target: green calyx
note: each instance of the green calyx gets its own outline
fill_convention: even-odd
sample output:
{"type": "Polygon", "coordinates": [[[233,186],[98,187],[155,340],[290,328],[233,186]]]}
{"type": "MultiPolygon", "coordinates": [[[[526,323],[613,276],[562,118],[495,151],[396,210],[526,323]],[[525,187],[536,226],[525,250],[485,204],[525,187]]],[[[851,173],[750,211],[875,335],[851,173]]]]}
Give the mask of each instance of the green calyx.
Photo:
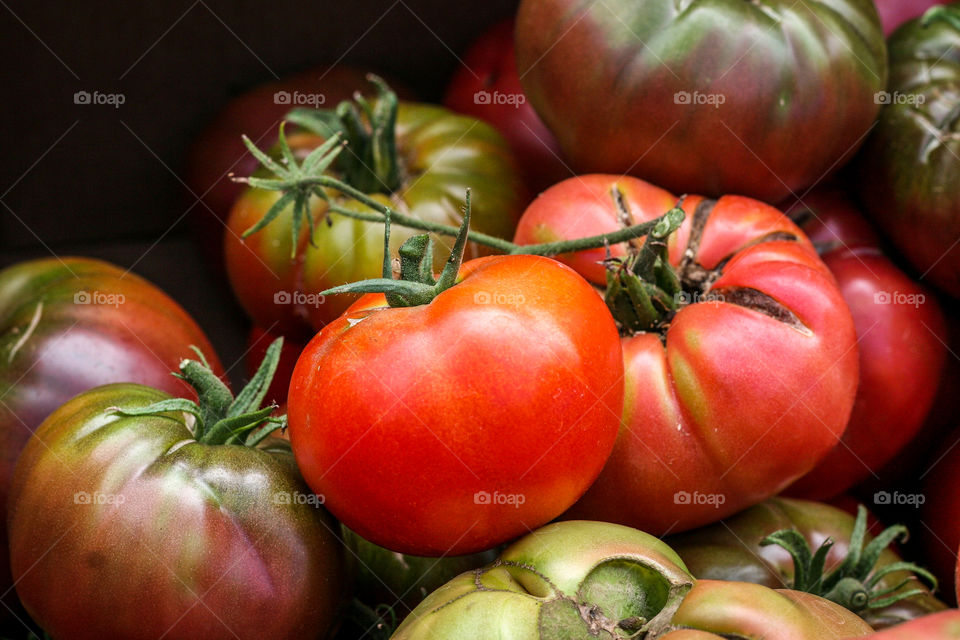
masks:
{"type": "Polygon", "coordinates": [[[366,193],[391,193],[401,186],[401,176],[396,144],[396,125],[399,102],[397,96],[382,79],[370,73],[367,78],[377,89],[376,101],[371,102],[357,91],[353,101],[343,101],[334,110],[295,109],[287,114],[286,120],[326,139],[337,137],[347,142],[348,152],[339,156],[336,167],[347,183],[366,193]]]}
{"type": "MultiPolygon", "coordinates": [[[[679,229],[685,217],[681,202],[656,221],[640,248],[631,243],[628,255],[624,258],[607,258],[607,286],[605,301],[622,333],[629,335],[658,327],[678,309],[683,289],[680,279],[668,260],[667,240],[672,233],[679,229]]],[[[632,220],[631,216],[622,198],[613,197],[621,215],[621,219],[632,220]]]]}
{"type": "Polygon", "coordinates": [[[779,530],[763,539],[760,544],[764,546],[775,544],[784,548],[793,558],[795,573],[791,588],[826,598],[856,613],[887,607],[899,601],[925,593],[923,588],[902,590],[910,582],[920,577],[929,584],[931,590],[936,590],[937,580],[930,572],[915,564],[903,561],[891,563],[876,570],[877,562],[882,552],[897,539],[906,540],[908,532],[904,526],[897,525],[887,528],[866,545],[867,510],[860,504],[849,544],[848,554],[841,564],[824,576],[826,558],[834,542],[828,539],[814,552],[802,534],[792,529],[779,530]],[[915,574],[890,587],[878,589],[879,583],[889,574],[903,571],[915,574]]]}
{"type": "Polygon", "coordinates": [[[400,279],[392,278],[392,262],[389,247],[391,217],[388,210],[384,220],[384,252],[382,277],[343,285],[324,291],[322,295],[369,293],[384,293],[390,307],[407,307],[427,304],[438,295],[455,284],[463,258],[468,238],[471,212],[471,196],[469,188],[466,193],[463,221],[459,229],[454,246],[439,278],[435,279],[432,271],[433,257],[433,242],[428,234],[421,234],[410,238],[400,246],[400,279]]]}
{"type": "Polygon", "coordinates": [[[200,350],[192,346],[200,361],[185,359],[180,363],[179,372],[173,375],[189,383],[197,392],[198,402],[182,398],[173,398],[160,401],[144,407],[133,409],[116,408],[114,412],[126,416],[141,416],[158,415],[170,412],[185,412],[195,417],[194,432],[196,440],[203,444],[214,445],[231,444],[254,447],[276,430],[286,428],[287,421],[286,416],[275,417],[271,415],[278,405],[260,406],[270,385],[279,361],[283,338],[278,338],[268,348],[263,361],[255,374],[244,389],[235,397],[219,377],[214,373],[200,350]]]}
{"type": "Polygon", "coordinates": [[[926,28],[937,22],[943,22],[948,24],[953,28],[960,31],[960,8],[956,5],[938,5],[931,8],[924,13],[921,19],[921,25],[926,28]]]}

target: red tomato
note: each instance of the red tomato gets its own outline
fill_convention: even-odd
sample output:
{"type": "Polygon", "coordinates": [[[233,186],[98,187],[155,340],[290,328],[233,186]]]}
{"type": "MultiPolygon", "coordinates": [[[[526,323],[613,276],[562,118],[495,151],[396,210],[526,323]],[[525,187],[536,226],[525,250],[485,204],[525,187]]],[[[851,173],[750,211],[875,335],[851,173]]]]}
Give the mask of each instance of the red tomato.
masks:
{"type": "Polygon", "coordinates": [[[792,209],[811,238],[836,279],[856,324],[860,358],[860,380],[855,405],[841,442],[810,472],[789,488],[787,494],[813,499],[828,499],[877,474],[919,431],[931,408],[946,355],[946,331],[943,316],[933,294],[910,278],[887,258],[877,246],[877,239],[860,214],[841,193],[824,191],[807,196],[792,209]]]}
{"type": "Polygon", "coordinates": [[[420,555],[456,555],[489,548],[551,521],[580,497],[601,470],[616,437],[623,398],[622,359],[617,330],[608,311],[588,283],[565,266],[547,258],[532,256],[495,256],[464,262],[457,283],[423,306],[388,308],[381,294],[364,296],[341,317],[328,325],[307,345],[294,371],[288,401],[291,439],[298,465],[312,489],[325,497],[325,505],[349,528],[370,541],[395,551],[420,555]]]}
{"type": "Polygon", "coordinates": [[[539,191],[570,175],[560,155],[559,143],[543,123],[525,96],[517,70],[514,43],[514,19],[510,18],[497,24],[479,37],[464,55],[461,66],[452,77],[444,95],[443,104],[453,110],[485,121],[497,128],[510,144],[532,189],[539,191]]]}
{"type": "Polygon", "coordinates": [[[903,23],[922,14],[931,7],[946,3],[936,0],[874,0],[880,15],[885,34],[888,36],[903,23]]]}
{"type": "MultiPolygon", "coordinates": [[[[626,382],[623,425],[611,458],[600,477],[570,513],[570,517],[610,520],[655,533],[681,530],[711,522],[770,497],[811,469],[838,441],[850,414],[857,383],[857,352],[853,322],[834,280],[805,235],[777,209],[745,197],[726,196],[714,202],[690,195],[683,203],[687,216],[679,230],[668,239],[669,261],[675,266],[683,288],[675,301],[679,310],[653,330],[623,336],[626,382]]],[[[617,176],[589,176],[563,181],[543,194],[529,209],[536,222],[521,220],[524,237],[563,239],[605,232],[622,224],[613,193],[622,192],[636,222],[651,220],[672,204],[673,197],[649,185],[617,176]]],[[[584,264],[596,282],[595,260],[576,255],[569,263],[584,264]]]]}

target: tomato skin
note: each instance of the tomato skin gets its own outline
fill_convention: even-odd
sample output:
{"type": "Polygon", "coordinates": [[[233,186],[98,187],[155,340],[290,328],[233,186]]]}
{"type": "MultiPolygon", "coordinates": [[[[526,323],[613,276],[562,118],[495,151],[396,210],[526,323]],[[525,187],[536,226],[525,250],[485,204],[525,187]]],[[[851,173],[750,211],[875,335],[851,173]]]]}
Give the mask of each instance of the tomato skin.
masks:
{"type": "MultiPolygon", "coordinates": [[[[351,296],[322,297],[316,294],[338,285],[381,276],[383,257],[383,225],[327,214],[325,201],[312,197],[312,214],[316,222],[315,244],[311,246],[307,233],[301,233],[295,252],[291,248],[292,206],[263,229],[243,239],[241,235],[263,217],[280,196],[279,192],[249,189],[234,203],[224,240],[227,272],[236,297],[254,323],[298,339],[310,338],[316,330],[340,316],[356,298],[351,296]]],[[[434,105],[400,102],[396,128],[398,152],[406,179],[394,194],[376,194],[371,196],[411,216],[454,226],[460,225],[467,187],[472,190],[472,229],[509,239],[528,197],[510,148],[500,134],[489,125],[434,105]]],[[[302,157],[322,142],[314,135],[297,134],[290,139],[291,146],[302,157]]],[[[451,238],[436,238],[435,264],[440,271],[452,245],[451,238]]],[[[404,240],[421,232],[396,226],[391,229],[391,248],[395,253],[404,240]]],[[[331,197],[344,207],[366,210],[356,202],[331,193],[331,197]]],[[[467,257],[475,257],[489,253],[470,243],[467,257]]]]}
{"type": "Polygon", "coordinates": [[[814,192],[802,202],[815,214],[803,225],[836,279],[856,325],[860,358],[860,378],[855,405],[841,442],[816,467],[786,491],[790,495],[814,499],[828,499],[875,475],[909,443],[922,427],[933,403],[946,356],[946,333],[945,320],[934,295],[902,272],[878,247],[879,241],[850,201],[838,192],[814,192]]]}
{"type": "Polygon", "coordinates": [[[325,327],[307,346],[295,369],[288,399],[290,436],[299,467],[313,490],[325,496],[327,506],[344,524],[367,540],[395,551],[428,556],[463,554],[490,548],[556,517],[583,493],[599,472],[613,445],[623,400],[622,359],[616,328],[602,301],[581,277],[552,259],[533,256],[493,256],[463,263],[459,282],[424,306],[385,309],[382,294],[364,296],[343,316],[325,327]],[[487,492],[494,499],[484,504],[479,492],[487,492]],[[522,495],[523,501],[505,502],[510,495],[522,495]]]}
{"type": "Polygon", "coordinates": [[[443,104],[454,111],[476,117],[494,126],[509,142],[533,191],[544,189],[570,175],[561,157],[558,143],[526,98],[517,72],[514,42],[514,18],[508,18],[495,25],[478,37],[463,56],[462,64],[451,78],[444,94],[443,104]],[[512,102],[497,103],[494,99],[496,93],[509,98],[512,102]],[[486,101],[479,99],[485,91],[490,99],[486,101]]]}
{"type": "MultiPolygon", "coordinates": [[[[365,71],[349,67],[324,65],[256,86],[231,99],[197,137],[190,149],[184,172],[184,181],[192,193],[190,198],[200,198],[191,221],[212,264],[222,270],[222,240],[225,222],[235,201],[245,190],[244,185],[232,181],[228,175],[249,176],[258,169],[259,163],[246,148],[241,138],[245,134],[262,149],[268,149],[276,143],[279,125],[286,113],[299,105],[281,102],[276,96],[280,92],[323,96],[322,108],[335,108],[340,101],[351,99],[354,92],[369,89],[365,71]]],[[[411,91],[391,80],[391,85],[401,97],[412,97],[411,91]]]]}
{"type": "Polygon", "coordinates": [[[430,595],[402,624],[393,637],[397,640],[452,640],[456,638],[530,640],[601,637],[616,640],[641,637],[631,624],[628,630],[623,623],[643,621],[648,637],[669,639],[774,638],[781,640],[820,640],[860,637],[872,630],[862,619],[833,603],[806,593],[774,589],[747,583],[693,579],[676,553],[668,546],[648,534],[630,528],[603,522],[567,521],[544,526],[510,545],[496,562],[476,571],[461,574],[430,595]]]}
{"type": "Polygon", "coordinates": [[[277,496],[311,495],[297,474],[288,443],[274,440],[257,449],[232,444],[211,446],[197,443],[182,417],[173,413],[157,417],[124,417],[111,412],[113,407],[136,408],[170,397],[161,391],[138,385],[118,384],[99,387],[75,397],[52,414],[29,441],[18,462],[11,487],[9,513],[11,564],[21,599],[33,618],[53,637],[154,639],[161,636],[219,638],[320,638],[331,623],[338,600],[342,570],[333,524],[320,508],[303,503],[281,504],[277,496]]]}
{"type": "MultiPolygon", "coordinates": [[[[217,356],[202,330],[175,301],[145,279],[109,263],[88,258],[66,257],[24,261],[0,271],[0,396],[0,513],[6,513],[7,495],[16,459],[30,435],[51,412],[76,394],[104,383],[135,381],[180,395],[193,393],[186,384],[170,375],[184,357],[194,357],[189,345],[199,346],[217,373],[223,373],[217,356]]],[[[5,520],[0,528],[0,589],[6,590],[11,584],[5,520]]]]}
{"type": "MultiPolygon", "coordinates": [[[[656,533],[689,529],[719,519],[776,494],[812,468],[839,440],[851,411],[858,378],[857,349],[852,318],[831,275],[802,231],[777,209],[748,198],[727,195],[716,201],[705,225],[695,257],[701,268],[719,271],[708,292],[727,296],[734,302],[738,291],[760,290],[793,314],[805,328],[797,328],[741,304],[703,301],[699,292],[687,292],[687,303],[674,316],[662,342],[659,333],[642,333],[622,338],[626,387],[623,423],[613,454],[598,480],[568,514],[568,518],[608,520],[656,533]],[[723,497],[697,504],[694,494],[723,497]],[[688,504],[681,501],[684,492],[692,497],[688,504]]],[[[535,222],[520,221],[523,239],[571,239],[618,228],[613,205],[596,206],[583,193],[606,194],[614,185],[625,185],[661,204],[630,206],[637,223],[663,214],[662,206],[676,200],[648,184],[645,189],[615,176],[588,176],[557,184],[530,207],[535,222]]],[[[682,205],[688,217],[667,243],[671,264],[679,265],[692,235],[694,213],[704,198],[689,195],[682,205]]],[[[592,260],[566,259],[598,280],[592,260]]]]}
{"type": "Polygon", "coordinates": [[[960,611],[953,609],[933,614],[866,636],[867,640],[954,640],[960,638],[960,611]]]}
{"type": "MultiPolygon", "coordinates": [[[[514,238],[515,243],[525,245],[558,241],[564,239],[583,237],[616,231],[625,225],[617,217],[616,197],[618,192],[628,210],[638,219],[647,220],[663,214],[678,202],[672,194],[651,184],[629,176],[616,177],[600,174],[590,174],[563,181],[541,193],[525,210],[518,224],[514,238]]],[[[574,269],[591,283],[600,286],[606,286],[605,268],[602,263],[606,256],[604,248],[554,256],[560,261],[574,269]]],[[[610,246],[610,256],[621,257],[627,252],[624,243],[610,246]]]]}
{"type": "MultiPolygon", "coordinates": [[[[839,509],[823,503],[787,498],[773,498],[715,524],[667,538],[666,542],[677,551],[692,574],[701,579],[746,581],[774,588],[784,588],[793,583],[795,572],[794,563],[788,552],[777,545],[764,546],[759,543],[767,536],[781,529],[798,530],[814,550],[829,538],[834,543],[826,559],[826,574],[841,563],[847,555],[855,517],[839,509]]],[[[865,620],[877,629],[942,610],[947,607],[916,581],[912,581],[900,592],[920,587],[924,593],[883,608],[868,611],[864,615],[865,620]]],[[[879,588],[891,588],[912,575],[906,572],[895,572],[882,579],[879,588]]],[[[902,559],[889,547],[882,552],[876,564],[878,569],[902,559]]]]}
{"type": "Polygon", "coordinates": [[[956,136],[960,123],[957,107],[960,97],[960,30],[940,20],[924,28],[918,18],[900,26],[890,39],[890,82],[887,88],[892,100],[882,108],[877,123],[858,157],[855,185],[866,212],[888,238],[904,255],[924,281],[935,285],[955,297],[960,296],[960,251],[954,243],[960,233],[960,200],[955,195],[960,189],[960,165],[955,161],[960,149],[960,139],[956,136]]]}
{"type": "Polygon", "coordinates": [[[938,0],[874,0],[882,21],[885,35],[889,37],[900,25],[909,20],[920,16],[928,9],[936,5],[947,4],[938,0]]]}
{"type": "Polygon", "coordinates": [[[754,2],[647,0],[619,0],[597,3],[587,0],[523,0],[517,15],[517,65],[526,93],[577,172],[631,173],[677,193],[693,192],[711,196],[736,193],[773,203],[818,181],[850,157],[872,125],[879,108],[874,95],[885,88],[887,73],[885,42],[876,9],[869,0],[834,0],[799,6],[790,0],[754,2]]]}

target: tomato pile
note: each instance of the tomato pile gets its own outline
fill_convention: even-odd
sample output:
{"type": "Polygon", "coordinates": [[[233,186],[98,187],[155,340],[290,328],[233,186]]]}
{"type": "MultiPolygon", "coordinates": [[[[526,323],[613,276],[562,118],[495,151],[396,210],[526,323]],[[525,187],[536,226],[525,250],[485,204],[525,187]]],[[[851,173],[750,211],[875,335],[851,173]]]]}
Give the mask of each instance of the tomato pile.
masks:
{"type": "Polygon", "coordinates": [[[960,5],[918,0],[762,0],[521,0],[517,14],[477,38],[436,106],[363,69],[308,72],[252,90],[225,107],[191,151],[186,179],[205,199],[193,223],[250,321],[246,385],[234,393],[209,339],[182,308],[154,285],[114,265],[81,257],[33,260],[0,271],[0,506],[7,516],[0,529],[0,636],[13,638],[493,640],[960,639],[958,552],[960,545],[960,321],[960,5]],[[323,93],[323,108],[291,105],[277,94],[323,93]]]}

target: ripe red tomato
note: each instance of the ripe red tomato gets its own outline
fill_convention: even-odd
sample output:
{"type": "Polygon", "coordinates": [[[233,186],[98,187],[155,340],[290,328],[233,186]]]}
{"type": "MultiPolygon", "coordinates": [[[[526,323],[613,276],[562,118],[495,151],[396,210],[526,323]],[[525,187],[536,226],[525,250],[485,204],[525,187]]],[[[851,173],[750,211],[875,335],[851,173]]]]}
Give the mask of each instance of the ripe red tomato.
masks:
{"type": "Polygon", "coordinates": [[[614,444],[623,400],[622,359],[616,327],[599,297],[580,276],[552,259],[533,256],[495,256],[464,262],[457,283],[423,306],[388,308],[382,294],[366,295],[309,342],[295,368],[288,399],[291,439],[300,471],[329,508],[344,524],[367,540],[396,551],[418,555],[456,555],[490,548],[551,520],[570,506],[596,478],[614,444]]]}
{"type": "Polygon", "coordinates": [[[463,57],[462,64],[451,78],[444,95],[443,104],[453,110],[485,121],[495,127],[509,142],[532,191],[539,191],[571,175],[560,156],[559,145],[526,98],[517,72],[514,42],[514,19],[510,18],[495,25],[473,42],[463,57]]]}
{"type": "MultiPolygon", "coordinates": [[[[682,288],[673,301],[677,309],[650,330],[623,334],[626,384],[623,424],[613,453],[598,480],[570,512],[569,517],[614,521],[655,533],[686,529],[717,520],[776,494],[814,466],[837,443],[850,414],[858,379],[857,352],[853,321],[833,278],[802,231],[777,209],[748,198],[727,195],[714,202],[690,195],[682,203],[687,216],[679,230],[667,239],[667,249],[682,288]]],[[[519,223],[526,237],[568,239],[615,229],[622,215],[610,194],[620,191],[641,204],[628,212],[639,223],[663,214],[655,204],[672,202],[668,193],[616,176],[569,179],[549,189],[529,209],[539,218],[536,224],[519,223]],[[589,212],[576,223],[580,211],[589,212]]]]}
{"type": "Polygon", "coordinates": [[[955,640],[960,639],[960,611],[952,609],[946,611],[922,617],[864,637],[864,640],[955,640]]]}
{"type": "MultiPolygon", "coordinates": [[[[244,185],[232,181],[228,175],[248,176],[258,169],[259,164],[246,148],[241,137],[246,134],[262,149],[268,149],[276,143],[279,124],[287,112],[296,107],[321,107],[334,108],[340,101],[350,99],[354,92],[369,89],[365,71],[349,67],[324,65],[278,80],[259,85],[231,99],[219,112],[194,141],[187,158],[184,180],[199,202],[194,209],[191,221],[203,245],[204,253],[217,269],[222,269],[223,234],[225,222],[234,203],[245,190],[244,185]]],[[[412,93],[400,84],[391,82],[394,89],[401,96],[412,97],[412,93]]]]}
{"type": "Polygon", "coordinates": [[[828,499],[873,476],[903,448],[920,430],[933,402],[946,354],[946,332],[944,320],[935,296],[904,273],[879,250],[877,239],[859,213],[843,194],[833,191],[820,191],[807,195],[789,211],[808,234],[836,279],[856,325],[860,358],[860,380],[853,411],[841,442],[812,470],[788,489],[787,494],[814,499],[828,499]]]}
{"type": "MultiPolygon", "coordinates": [[[[96,386],[116,382],[139,382],[177,395],[193,392],[184,382],[170,375],[182,359],[193,355],[189,347],[194,344],[203,352],[218,374],[223,371],[211,344],[192,318],[172,299],[149,282],[124,269],[102,261],[75,257],[28,260],[0,271],[0,438],[0,513],[6,513],[7,493],[16,459],[31,434],[50,413],[73,396],[96,386]]],[[[0,524],[0,591],[12,596],[5,519],[0,524]]],[[[9,608],[0,606],[0,618],[9,608]]]]}
{"type": "Polygon", "coordinates": [[[931,7],[945,3],[938,0],[874,0],[882,21],[885,34],[888,36],[903,23],[922,14],[931,7]]]}

